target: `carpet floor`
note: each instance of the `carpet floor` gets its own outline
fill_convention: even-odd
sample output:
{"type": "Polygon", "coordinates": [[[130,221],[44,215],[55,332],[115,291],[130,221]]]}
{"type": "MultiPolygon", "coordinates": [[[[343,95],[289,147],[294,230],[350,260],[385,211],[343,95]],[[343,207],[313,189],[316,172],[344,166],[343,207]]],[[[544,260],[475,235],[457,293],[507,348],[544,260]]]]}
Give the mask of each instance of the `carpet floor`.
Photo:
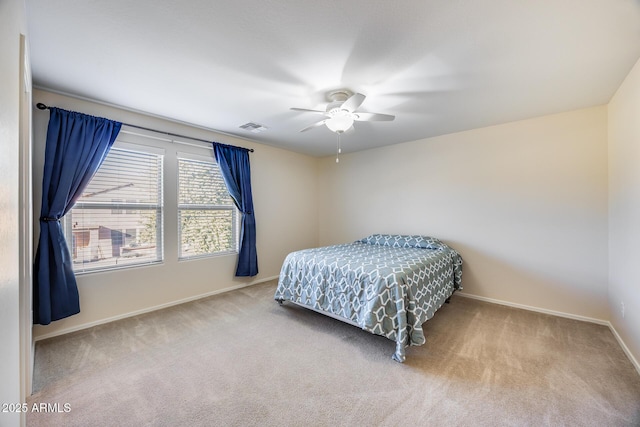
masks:
{"type": "Polygon", "coordinates": [[[409,348],[404,365],[391,360],[396,343],[290,303],[280,307],[273,299],[276,281],[269,282],[38,342],[35,355],[34,392],[27,403],[46,410],[27,414],[27,426],[303,426],[445,425],[450,426],[640,426],[640,377],[608,328],[604,326],[492,304],[454,295],[424,326],[427,344],[409,348]]]}

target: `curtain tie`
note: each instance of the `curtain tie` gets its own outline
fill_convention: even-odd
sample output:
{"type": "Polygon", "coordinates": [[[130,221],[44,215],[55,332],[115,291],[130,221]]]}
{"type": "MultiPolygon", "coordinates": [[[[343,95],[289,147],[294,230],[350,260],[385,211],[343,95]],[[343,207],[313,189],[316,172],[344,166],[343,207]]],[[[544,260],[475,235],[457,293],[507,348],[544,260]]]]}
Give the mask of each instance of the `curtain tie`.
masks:
{"type": "Polygon", "coordinates": [[[54,222],[59,221],[59,218],[45,217],[40,217],[40,221],[49,222],[54,222]]]}

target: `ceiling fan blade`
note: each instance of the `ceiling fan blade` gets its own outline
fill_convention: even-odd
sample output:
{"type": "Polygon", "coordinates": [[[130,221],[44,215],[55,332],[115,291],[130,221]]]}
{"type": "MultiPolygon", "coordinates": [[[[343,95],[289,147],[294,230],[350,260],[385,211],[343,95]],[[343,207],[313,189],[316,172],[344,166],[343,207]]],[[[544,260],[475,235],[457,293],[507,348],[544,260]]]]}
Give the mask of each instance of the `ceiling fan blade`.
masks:
{"type": "Polygon", "coordinates": [[[328,113],[325,111],[317,110],[298,108],[290,108],[291,110],[305,112],[319,113],[320,114],[326,115],[328,113]]]}
{"type": "Polygon", "coordinates": [[[341,109],[346,110],[350,112],[354,112],[364,101],[366,97],[365,95],[358,93],[356,93],[347,99],[340,107],[341,109]]]}
{"type": "Polygon", "coordinates": [[[359,112],[354,115],[358,117],[355,117],[354,120],[359,121],[393,121],[396,117],[393,115],[384,114],[376,113],[369,113],[359,112]]]}
{"type": "Polygon", "coordinates": [[[316,127],[323,126],[328,119],[325,119],[308,126],[299,131],[302,132],[304,132],[316,127]]]}

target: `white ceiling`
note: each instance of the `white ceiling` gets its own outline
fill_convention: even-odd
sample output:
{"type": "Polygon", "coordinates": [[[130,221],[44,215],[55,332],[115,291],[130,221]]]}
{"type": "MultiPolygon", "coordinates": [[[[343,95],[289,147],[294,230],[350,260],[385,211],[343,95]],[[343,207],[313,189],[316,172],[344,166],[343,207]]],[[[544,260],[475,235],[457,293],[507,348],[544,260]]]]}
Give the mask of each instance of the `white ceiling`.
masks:
{"type": "Polygon", "coordinates": [[[606,103],[640,56],[640,2],[636,0],[340,0],[307,1],[295,0],[103,0],[26,0],[33,76],[37,86],[178,120],[315,156],[330,155],[335,152],[336,136],[323,126],[304,133],[297,132],[322,117],[313,114],[290,111],[290,107],[325,109],[327,91],[345,87],[368,96],[359,110],[396,115],[394,122],[356,122],[355,129],[342,137],[344,153],[606,103]],[[269,130],[256,135],[238,127],[250,121],[266,126],[269,130]]]}

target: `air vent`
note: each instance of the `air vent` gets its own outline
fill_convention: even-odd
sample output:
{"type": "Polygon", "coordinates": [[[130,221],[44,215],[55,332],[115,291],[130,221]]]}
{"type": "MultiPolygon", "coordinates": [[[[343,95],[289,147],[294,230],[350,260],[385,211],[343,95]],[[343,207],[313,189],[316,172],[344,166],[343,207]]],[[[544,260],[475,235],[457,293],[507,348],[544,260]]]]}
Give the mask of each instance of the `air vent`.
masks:
{"type": "Polygon", "coordinates": [[[256,123],[250,122],[240,126],[240,128],[249,131],[253,133],[259,133],[268,129],[268,128],[262,125],[256,123]]]}

